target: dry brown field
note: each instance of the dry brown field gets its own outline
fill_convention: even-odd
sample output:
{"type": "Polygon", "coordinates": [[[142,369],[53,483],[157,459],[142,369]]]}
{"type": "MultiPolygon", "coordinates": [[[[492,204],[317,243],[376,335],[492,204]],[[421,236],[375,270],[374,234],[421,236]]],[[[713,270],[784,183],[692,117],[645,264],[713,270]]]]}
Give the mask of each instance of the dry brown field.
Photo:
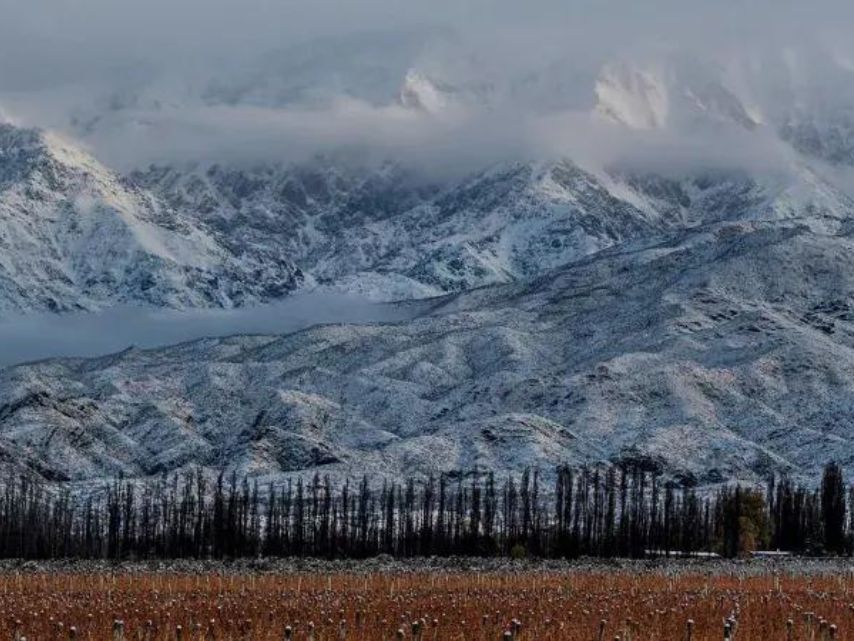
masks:
{"type": "Polygon", "coordinates": [[[735,641],[822,641],[828,639],[854,640],[854,576],[850,571],[821,576],[740,575],[734,572],[714,575],[603,571],[585,572],[488,572],[284,574],[58,573],[0,573],[0,640],[56,641],[67,639],[102,641],[279,641],[289,638],[293,641],[614,641],[721,641],[728,620],[735,641]]]}

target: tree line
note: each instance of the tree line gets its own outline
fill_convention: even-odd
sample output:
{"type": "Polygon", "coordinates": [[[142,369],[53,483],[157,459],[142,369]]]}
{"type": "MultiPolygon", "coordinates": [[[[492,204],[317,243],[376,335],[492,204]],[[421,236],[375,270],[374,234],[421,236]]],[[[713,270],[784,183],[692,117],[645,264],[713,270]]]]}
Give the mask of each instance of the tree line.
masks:
{"type": "Polygon", "coordinates": [[[758,549],[773,549],[802,554],[851,554],[854,549],[854,486],[846,487],[841,468],[832,462],[825,469],[820,487],[815,490],[780,477],[770,480],[765,490],[730,484],[710,493],[675,483],[639,465],[560,467],[546,478],[534,468],[498,481],[494,474],[444,475],[432,479],[372,484],[369,477],[334,485],[327,475],[264,486],[234,473],[209,480],[200,470],[144,483],[118,480],[84,498],[25,477],[9,479],[0,492],[0,558],[89,558],[93,559],[228,558],[265,556],[366,557],[385,554],[402,557],[447,555],[632,558],[709,553],[733,557],[758,549]]]}

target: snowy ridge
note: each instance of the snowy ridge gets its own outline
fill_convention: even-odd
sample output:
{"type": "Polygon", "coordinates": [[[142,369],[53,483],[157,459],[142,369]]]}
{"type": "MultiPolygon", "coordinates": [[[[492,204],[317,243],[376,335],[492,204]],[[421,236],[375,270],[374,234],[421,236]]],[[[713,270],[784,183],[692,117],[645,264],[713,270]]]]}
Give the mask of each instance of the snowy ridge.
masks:
{"type": "Polygon", "coordinates": [[[850,415],[854,401],[854,315],[847,301],[854,290],[854,246],[849,231],[826,236],[798,223],[715,223],[632,251],[608,250],[527,284],[503,285],[436,300],[431,311],[407,323],[321,327],[282,337],[243,337],[201,341],[153,351],[134,350],[103,359],[51,361],[0,372],[0,449],[6,457],[52,478],[85,480],[118,474],[145,476],[190,465],[225,466],[274,478],[321,468],[332,474],[401,474],[474,469],[518,470],[534,462],[545,467],[564,461],[642,459],[672,475],[707,484],[730,478],[759,479],[772,470],[813,477],[829,456],[854,471],[850,415]]]}
{"type": "Polygon", "coordinates": [[[727,87],[723,78],[712,70],[696,64],[688,65],[683,60],[679,66],[665,60],[646,65],[624,62],[606,65],[597,80],[595,90],[597,100],[595,110],[597,114],[633,129],[671,128],[684,130],[715,123],[731,123],[750,130],[759,125],[739,97],[727,87]]]}
{"type": "Polygon", "coordinates": [[[340,289],[377,291],[370,283],[387,283],[390,288],[386,295],[407,298],[459,290],[525,277],[594,251],[651,227],[642,212],[610,195],[594,178],[569,162],[541,167],[519,163],[495,167],[450,185],[426,185],[393,168],[365,174],[348,174],[335,167],[260,169],[254,171],[224,172],[214,168],[202,173],[151,172],[134,176],[140,184],[160,195],[175,208],[197,212],[212,229],[240,228],[240,238],[278,239],[306,275],[318,286],[340,289]],[[232,197],[239,188],[242,196],[232,197]]]}
{"type": "Polygon", "coordinates": [[[388,300],[416,298],[528,278],[618,244],[657,235],[671,229],[722,220],[804,218],[814,225],[836,226],[853,212],[851,199],[804,167],[793,175],[751,176],[742,171],[711,171],[673,177],[616,169],[595,176],[569,161],[541,163],[504,163],[447,184],[429,184],[392,165],[367,172],[324,163],[300,167],[265,166],[252,170],[227,170],[217,167],[186,172],[166,168],[135,174],[133,182],[156,194],[176,210],[189,212],[225,238],[284,247],[306,278],[306,286],[369,294],[373,298],[388,300]]]}
{"type": "Polygon", "coordinates": [[[284,292],[297,287],[301,275],[284,257],[278,262],[237,259],[202,227],[163,205],[147,193],[135,189],[79,149],[56,136],[0,125],[0,279],[0,312],[50,310],[92,309],[121,302],[140,302],[169,307],[202,306],[226,306],[265,299],[268,291],[284,292]],[[258,282],[257,275],[266,274],[263,284],[258,282]]]}

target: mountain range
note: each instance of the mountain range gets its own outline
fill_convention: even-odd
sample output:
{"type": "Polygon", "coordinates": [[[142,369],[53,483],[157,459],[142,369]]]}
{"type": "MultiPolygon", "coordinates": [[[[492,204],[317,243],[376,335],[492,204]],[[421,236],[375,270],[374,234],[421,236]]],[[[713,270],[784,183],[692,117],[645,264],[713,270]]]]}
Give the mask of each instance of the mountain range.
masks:
{"type": "MultiPolygon", "coordinates": [[[[287,335],[204,338],[176,346],[22,364],[0,370],[0,457],[8,468],[30,470],[50,480],[83,483],[116,476],[144,477],[194,466],[228,468],[272,478],[295,473],[404,475],[491,469],[503,472],[564,462],[636,461],[689,483],[711,484],[733,479],[758,480],[775,471],[812,480],[830,457],[854,473],[854,323],[854,204],[843,179],[854,160],[854,131],[845,102],[804,101],[821,88],[779,82],[763,95],[791,97],[763,110],[758,90],[742,93],[731,71],[693,62],[608,63],[593,79],[570,73],[546,99],[541,93],[556,65],[500,83],[488,78],[442,77],[435,65],[387,69],[373,51],[350,43],[344,71],[320,73],[307,62],[272,54],[239,84],[211,83],[198,99],[208,104],[276,107],[325,101],[337,77],[349,80],[334,90],[429,121],[466,113],[494,113],[524,101],[583,110],[584,121],[601,140],[632,140],[606,161],[592,153],[521,153],[446,172],[422,172],[417,164],[345,152],[251,163],[184,159],[119,170],[98,159],[87,143],[139,120],[141,106],[156,100],[145,92],[113,101],[96,116],[76,116],[65,133],[0,123],[0,316],[99,310],[125,304],[174,309],[253,307],[309,290],[351,293],[404,310],[402,322],[322,325],[287,335]],[[674,146],[674,140],[702,141],[705,155],[674,146]],[[308,90],[305,76],[327,83],[308,90]],[[754,153],[730,153],[740,145],[754,153]]],[[[330,65],[326,51],[309,60],[330,65]]],[[[385,46],[415,46],[408,38],[385,46]]]]}

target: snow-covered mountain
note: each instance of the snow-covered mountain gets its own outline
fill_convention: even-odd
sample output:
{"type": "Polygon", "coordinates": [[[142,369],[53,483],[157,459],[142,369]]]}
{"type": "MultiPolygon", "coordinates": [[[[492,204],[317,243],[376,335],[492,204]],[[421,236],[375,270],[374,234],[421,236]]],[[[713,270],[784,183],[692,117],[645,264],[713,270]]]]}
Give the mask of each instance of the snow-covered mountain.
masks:
{"type": "Polygon", "coordinates": [[[652,227],[643,212],[611,195],[594,177],[568,162],[538,167],[522,163],[500,165],[449,184],[429,184],[393,166],[357,170],[321,162],[306,166],[266,165],[246,170],[215,166],[186,171],[156,167],[124,179],[69,143],[45,133],[4,125],[0,131],[0,212],[2,216],[0,274],[0,311],[93,309],[128,302],[170,307],[227,307],[269,301],[301,288],[326,287],[354,291],[385,299],[421,297],[529,276],[652,227]]]}
{"type": "Polygon", "coordinates": [[[141,477],[194,464],[276,475],[319,468],[334,474],[382,473],[395,475],[481,468],[508,470],[534,463],[547,467],[561,461],[639,459],[677,476],[712,483],[728,478],[759,478],[773,470],[813,476],[830,456],[854,471],[850,416],[854,402],[854,327],[850,301],[854,287],[854,247],[850,222],[836,233],[817,232],[796,221],[777,222],[723,222],[671,233],[657,242],[605,250],[526,283],[498,286],[436,299],[412,321],[391,324],[324,326],[286,336],[260,336],[201,341],[153,351],[132,350],[103,359],[50,361],[0,372],[0,447],[7,461],[16,461],[52,478],[87,479],[118,474],[141,477]]]}
{"type": "MultiPolygon", "coordinates": [[[[401,304],[413,320],[386,324],[330,325],[290,334],[203,340],[150,351],[131,350],[105,358],[52,360],[0,370],[0,461],[55,479],[84,481],[112,475],[143,476],[193,465],[278,475],[324,468],[337,474],[430,472],[478,467],[505,470],[567,461],[641,459],[678,477],[709,483],[732,477],[757,479],[772,469],[810,476],[831,456],[853,471],[851,412],[854,369],[850,300],[854,291],[854,202],[835,174],[850,165],[850,131],[845,90],[822,102],[807,90],[825,85],[802,81],[807,64],[772,67],[679,60],[609,61],[590,77],[564,60],[500,77],[467,57],[454,69],[425,54],[425,40],[378,38],[268,56],[236,83],[228,76],[169,106],[150,87],[73,120],[82,144],[36,129],[0,124],[0,313],[97,309],[127,303],[170,308],[245,307],[308,290],[334,290],[401,304]],[[204,158],[146,165],[124,173],[108,167],[83,149],[101,136],[120,138],[125,127],[153,133],[162,123],[146,114],[240,107],[287,110],[327,104],[341,95],[417,126],[462,122],[461,136],[481,118],[522,125],[533,120],[557,141],[601,134],[608,153],[585,146],[537,145],[514,158],[487,156],[474,168],[424,172],[417,163],[346,149],[298,161],[267,154],[256,162],[204,158]],[[527,118],[502,118],[537,104],[527,118]],[[383,56],[384,46],[406,54],[383,56]]],[[[840,67],[830,77],[844,88],[853,75],[840,67]]]]}
{"type": "Polygon", "coordinates": [[[605,64],[595,82],[595,113],[602,118],[636,130],[665,129],[676,135],[684,135],[704,129],[714,131],[728,125],[748,130],[763,129],[779,138],[805,157],[835,165],[851,166],[854,161],[854,73],[848,60],[838,60],[827,54],[817,55],[793,49],[776,56],[758,56],[713,62],[675,56],[664,56],[643,61],[623,60],[605,64]]]}
{"type": "Polygon", "coordinates": [[[671,229],[728,219],[798,218],[808,212],[814,224],[835,225],[849,215],[851,204],[847,197],[804,167],[795,175],[756,177],[741,171],[713,171],[669,177],[624,167],[591,174],[569,160],[542,162],[503,162],[453,180],[430,182],[408,170],[389,164],[360,168],[323,159],[307,165],[264,164],[250,169],[221,166],[155,167],[120,178],[74,146],[48,134],[5,126],[3,154],[4,278],[3,310],[11,311],[93,309],[128,302],[170,307],[229,307],[273,300],[297,290],[320,288],[361,294],[380,300],[419,298],[534,277],[548,270],[621,243],[653,237],[671,229]]]}
{"type": "Polygon", "coordinates": [[[254,243],[273,243],[286,248],[312,285],[365,293],[381,299],[422,297],[527,277],[627,238],[653,232],[655,225],[646,213],[613,195],[602,183],[570,162],[536,165],[525,163],[501,164],[448,184],[426,184],[390,165],[375,171],[354,173],[327,166],[228,172],[217,168],[187,173],[156,169],[133,176],[135,182],[156,193],[174,208],[192,212],[212,228],[254,243]]]}
{"type": "Polygon", "coordinates": [[[623,62],[606,65],[597,80],[595,89],[597,101],[595,109],[598,114],[634,129],[671,128],[682,130],[694,128],[705,122],[734,123],[749,130],[758,124],[735,94],[728,89],[720,77],[700,65],[691,65],[687,70],[684,62],[677,68],[664,63],[641,65],[623,62]]]}
{"type": "Polygon", "coordinates": [[[165,207],[149,194],[139,190],[70,143],[50,134],[0,123],[0,313],[52,310],[92,309],[126,301],[171,307],[204,306],[227,306],[256,302],[285,294],[301,285],[302,275],[285,253],[273,247],[248,255],[237,255],[185,215],[165,207]]]}

